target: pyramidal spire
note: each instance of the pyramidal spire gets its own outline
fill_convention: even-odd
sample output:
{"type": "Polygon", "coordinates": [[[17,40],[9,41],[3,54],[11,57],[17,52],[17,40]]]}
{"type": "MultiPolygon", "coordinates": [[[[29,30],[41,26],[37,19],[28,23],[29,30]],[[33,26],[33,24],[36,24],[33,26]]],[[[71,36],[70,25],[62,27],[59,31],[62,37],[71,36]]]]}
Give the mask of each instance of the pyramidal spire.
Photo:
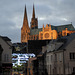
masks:
{"type": "Polygon", "coordinates": [[[32,18],[35,18],[35,14],[34,3],[33,5],[33,13],[32,18]]]}
{"type": "Polygon", "coordinates": [[[25,8],[24,15],[23,26],[28,26],[28,22],[27,15],[26,6],[25,4],[25,8]]]}

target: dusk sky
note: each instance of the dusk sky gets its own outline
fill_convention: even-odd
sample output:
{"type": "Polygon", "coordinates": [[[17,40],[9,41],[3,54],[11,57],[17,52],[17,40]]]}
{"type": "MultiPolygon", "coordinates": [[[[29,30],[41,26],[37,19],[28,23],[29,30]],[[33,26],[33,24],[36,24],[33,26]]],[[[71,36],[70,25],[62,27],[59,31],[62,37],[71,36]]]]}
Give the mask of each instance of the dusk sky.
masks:
{"type": "Polygon", "coordinates": [[[10,38],[13,43],[16,42],[20,42],[21,36],[21,28],[23,24],[23,20],[24,14],[25,4],[26,6],[27,10],[28,22],[30,27],[31,16],[32,18],[33,5],[34,3],[35,9],[35,14],[37,19],[38,17],[38,24],[39,28],[43,26],[43,23],[46,27],[46,24],[57,25],[71,24],[71,21],[73,25],[75,28],[75,0],[0,0],[0,35],[2,36],[6,36],[10,38]]]}

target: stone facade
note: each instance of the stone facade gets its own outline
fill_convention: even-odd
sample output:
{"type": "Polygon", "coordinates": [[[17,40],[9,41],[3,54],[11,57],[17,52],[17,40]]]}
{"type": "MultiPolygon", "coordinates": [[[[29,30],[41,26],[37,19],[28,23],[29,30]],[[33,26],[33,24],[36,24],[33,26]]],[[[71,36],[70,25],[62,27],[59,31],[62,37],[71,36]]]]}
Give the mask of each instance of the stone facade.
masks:
{"type": "Polygon", "coordinates": [[[48,23],[44,29],[44,24],[43,26],[43,30],[39,32],[39,40],[46,40],[57,39],[58,35],[56,30],[51,30],[51,25],[48,26],[48,23]]]}

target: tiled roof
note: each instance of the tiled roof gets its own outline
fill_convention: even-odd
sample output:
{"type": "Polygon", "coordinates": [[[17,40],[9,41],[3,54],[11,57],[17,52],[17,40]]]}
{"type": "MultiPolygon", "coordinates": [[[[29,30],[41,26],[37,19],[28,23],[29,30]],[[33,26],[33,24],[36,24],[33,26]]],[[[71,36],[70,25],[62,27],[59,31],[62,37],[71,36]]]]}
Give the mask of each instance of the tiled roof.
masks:
{"type": "Polygon", "coordinates": [[[6,36],[0,36],[11,48],[11,44],[7,42],[10,41],[12,40],[10,39],[6,36]]]}
{"type": "Polygon", "coordinates": [[[49,52],[54,51],[65,50],[69,43],[70,44],[72,41],[73,40],[75,39],[75,33],[70,34],[69,36],[65,36],[57,39],[54,41],[50,41],[49,45],[54,44],[56,44],[57,45],[55,49],[51,50],[50,50],[47,52],[51,51],[49,52]],[[58,45],[58,43],[59,43],[59,44],[58,45]]]}
{"type": "MultiPolygon", "coordinates": [[[[61,50],[65,49],[68,44],[70,44],[70,42],[73,42],[71,41],[75,39],[75,33],[70,34],[69,36],[65,36],[60,38],[61,42],[60,40],[61,43],[63,39],[64,45],[63,43],[62,47],[59,48],[59,50],[61,50]]],[[[58,40],[59,42],[59,39],[58,40]]]]}

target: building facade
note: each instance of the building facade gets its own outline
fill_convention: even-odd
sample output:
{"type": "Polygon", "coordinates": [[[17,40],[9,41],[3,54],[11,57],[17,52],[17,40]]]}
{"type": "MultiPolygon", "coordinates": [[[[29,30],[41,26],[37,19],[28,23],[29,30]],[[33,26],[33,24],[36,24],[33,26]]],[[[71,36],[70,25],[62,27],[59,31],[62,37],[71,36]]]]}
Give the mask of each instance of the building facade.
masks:
{"type": "Polygon", "coordinates": [[[49,44],[47,42],[47,45],[42,47],[42,51],[38,54],[36,58],[38,59],[32,61],[33,65],[32,63],[33,70],[32,68],[33,72],[33,75],[70,75],[75,74],[75,60],[74,62],[75,58],[75,33],[68,35],[57,39],[55,40],[51,40],[49,44]]]}
{"type": "MultiPolygon", "coordinates": [[[[61,71],[59,71],[61,67],[62,68],[63,65],[61,65],[62,61],[61,61],[61,56],[60,56],[61,54],[59,53],[60,51],[57,54],[55,53],[59,47],[61,47],[63,44],[62,42],[51,42],[50,44],[47,45],[47,53],[46,53],[46,68],[47,68],[48,75],[56,75],[56,74],[59,75],[62,74],[63,75],[63,73],[58,73],[61,72],[61,71]],[[60,64],[57,65],[57,62],[59,63],[60,62],[60,64]],[[61,65],[59,69],[58,66],[61,65]],[[57,70],[58,69],[58,70],[57,70]]],[[[62,72],[64,71],[62,70],[62,72]]],[[[62,57],[63,60],[63,57],[62,57]]]]}
{"type": "Polygon", "coordinates": [[[2,55],[2,59],[1,57],[2,61],[2,74],[5,75],[3,74],[10,75],[12,72],[12,45],[11,41],[8,37],[0,36],[0,45],[1,45],[3,50],[2,55]]]}
{"type": "Polygon", "coordinates": [[[22,44],[24,42],[26,42],[27,44],[28,40],[46,40],[57,39],[57,37],[62,36],[66,36],[64,35],[70,34],[75,32],[75,30],[72,24],[63,25],[55,26],[48,24],[47,24],[45,28],[43,24],[43,28],[38,28],[38,18],[35,17],[35,13],[34,4],[33,7],[33,12],[30,24],[30,27],[29,27],[27,15],[26,6],[25,7],[24,17],[23,21],[23,25],[21,29],[21,40],[22,44]]]}
{"type": "Polygon", "coordinates": [[[74,54],[75,56],[75,48],[74,50],[75,44],[74,45],[75,41],[75,34],[71,34],[71,35],[64,37],[60,40],[56,40],[58,41],[56,42],[49,43],[51,44],[47,46],[48,48],[47,47],[46,60],[46,66],[48,74],[49,75],[53,75],[51,74],[58,75],[66,75],[70,74],[75,73],[75,64],[74,66],[75,62],[74,60],[75,60],[74,54]]]}

